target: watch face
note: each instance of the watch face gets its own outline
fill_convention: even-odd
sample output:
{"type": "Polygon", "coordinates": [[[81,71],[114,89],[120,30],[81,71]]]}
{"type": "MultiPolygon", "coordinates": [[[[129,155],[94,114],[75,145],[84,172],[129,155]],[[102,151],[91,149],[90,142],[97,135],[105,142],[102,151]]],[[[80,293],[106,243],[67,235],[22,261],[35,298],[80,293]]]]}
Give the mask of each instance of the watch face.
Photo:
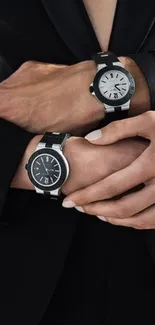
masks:
{"type": "Polygon", "coordinates": [[[95,94],[98,99],[103,103],[113,107],[117,106],[115,107],[121,106],[129,101],[133,95],[135,91],[135,83],[133,78],[131,74],[121,66],[112,66],[111,68],[107,67],[104,68],[99,70],[96,75],[93,82],[93,87],[90,87],[90,91],[95,94]]]}
{"type": "Polygon", "coordinates": [[[115,70],[111,70],[109,71],[104,73],[100,79],[99,84],[99,88],[102,95],[106,98],[112,100],[117,100],[122,98],[125,97],[129,90],[129,81],[126,75],[122,72],[115,70]]]}
{"type": "Polygon", "coordinates": [[[32,183],[38,188],[44,191],[49,191],[47,192],[54,190],[59,189],[65,181],[68,175],[68,165],[67,161],[64,156],[63,156],[56,151],[52,149],[48,148],[45,148],[35,151],[32,156],[31,156],[27,165],[27,169],[28,175],[32,183]]]}
{"type": "Polygon", "coordinates": [[[31,171],[35,180],[39,185],[44,185],[42,186],[48,187],[55,184],[59,181],[61,174],[61,167],[57,159],[53,156],[49,154],[42,154],[38,156],[34,159],[34,160],[31,167],[31,171]]]}

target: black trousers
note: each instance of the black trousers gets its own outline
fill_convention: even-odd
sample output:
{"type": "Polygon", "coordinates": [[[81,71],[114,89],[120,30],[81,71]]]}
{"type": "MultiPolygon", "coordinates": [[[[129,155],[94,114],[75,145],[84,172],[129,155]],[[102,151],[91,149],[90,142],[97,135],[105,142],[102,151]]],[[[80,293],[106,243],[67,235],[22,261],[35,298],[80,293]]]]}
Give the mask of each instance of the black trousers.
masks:
{"type": "Polygon", "coordinates": [[[40,325],[58,325],[62,324],[73,325],[84,325],[88,324],[103,325],[138,325],[142,324],[155,325],[155,269],[145,243],[143,231],[139,231],[128,228],[116,227],[101,222],[93,217],[82,215],[80,224],[79,224],[70,253],[67,259],[63,273],[56,291],[42,319],[40,325]]]}

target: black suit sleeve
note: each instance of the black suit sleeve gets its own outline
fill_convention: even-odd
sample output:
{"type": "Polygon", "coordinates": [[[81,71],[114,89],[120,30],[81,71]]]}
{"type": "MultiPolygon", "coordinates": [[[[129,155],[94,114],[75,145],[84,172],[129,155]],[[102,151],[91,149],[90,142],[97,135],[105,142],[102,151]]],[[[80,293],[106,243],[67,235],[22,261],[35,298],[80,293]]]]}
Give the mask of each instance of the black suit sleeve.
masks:
{"type": "Polygon", "coordinates": [[[130,57],[135,61],[141,70],[143,72],[147,82],[150,91],[151,107],[152,110],[155,110],[155,50],[151,50],[153,51],[148,52],[133,54],[127,55],[130,57]]]}
{"type": "MultiPolygon", "coordinates": [[[[14,124],[0,118],[0,217],[1,215],[3,206],[5,202],[10,185],[14,176],[19,165],[25,150],[29,142],[34,136],[34,135],[22,129],[14,124]]],[[[0,56],[0,80],[1,82],[12,74],[12,69],[8,65],[6,61],[0,56]]]]}

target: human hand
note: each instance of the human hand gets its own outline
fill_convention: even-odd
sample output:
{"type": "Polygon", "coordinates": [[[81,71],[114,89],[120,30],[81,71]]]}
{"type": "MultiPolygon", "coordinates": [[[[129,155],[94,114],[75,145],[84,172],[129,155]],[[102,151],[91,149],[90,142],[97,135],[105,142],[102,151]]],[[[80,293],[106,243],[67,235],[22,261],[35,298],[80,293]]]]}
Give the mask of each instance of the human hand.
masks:
{"type": "MultiPolygon", "coordinates": [[[[63,188],[64,195],[68,195],[64,201],[63,204],[64,207],[73,207],[77,205],[82,205],[82,203],[86,201],[88,204],[89,196],[89,191],[87,194],[87,186],[93,187],[100,182],[110,175],[126,167],[132,163],[146,148],[149,143],[141,141],[138,139],[130,139],[124,140],[108,146],[104,146],[94,145],[90,143],[85,139],[79,138],[71,138],[71,140],[69,139],[65,148],[65,154],[69,160],[70,168],[70,176],[63,188]],[[81,189],[80,191],[73,193],[75,191],[79,189],[81,189]]],[[[93,193],[92,196],[96,197],[97,193],[93,193]]]]}
{"type": "Polygon", "coordinates": [[[132,98],[131,99],[131,103],[129,113],[130,116],[135,116],[143,113],[151,109],[150,98],[150,94],[148,85],[143,73],[138,66],[134,60],[129,57],[119,57],[119,59],[123,65],[125,69],[131,73],[134,78],[136,86],[136,89],[134,94],[132,98]]]}
{"type": "Polygon", "coordinates": [[[12,75],[0,84],[0,117],[10,121],[31,132],[42,134],[46,131],[51,131],[68,132],[74,135],[80,135],[97,126],[97,123],[104,118],[104,106],[89,93],[89,86],[95,74],[95,64],[91,61],[88,61],[70,66],[66,66],[43,63],[35,62],[26,62],[12,75]]]}
{"type": "MultiPolygon", "coordinates": [[[[85,139],[76,137],[70,137],[66,142],[63,150],[64,154],[67,159],[69,163],[70,169],[69,177],[65,184],[64,184],[62,188],[62,192],[67,195],[79,189],[81,189],[91,185],[92,184],[97,182],[111,174],[127,166],[135,159],[139,156],[146,147],[146,144],[137,140],[129,140],[127,139],[116,144],[109,146],[97,146],[90,143],[85,139]]],[[[29,189],[34,189],[34,188],[27,175],[25,168],[25,166],[30,157],[35,150],[39,141],[43,137],[38,135],[31,140],[26,150],[17,172],[12,183],[12,187],[16,188],[29,189]]]]}
{"type": "Polygon", "coordinates": [[[155,229],[155,112],[150,111],[136,117],[112,123],[94,134],[97,139],[97,134],[101,136],[98,140],[93,141],[93,133],[89,134],[90,141],[97,145],[109,145],[126,138],[137,137],[137,136],[145,138],[151,142],[144,152],[127,167],[107,177],[101,181],[85,189],[79,191],[69,196],[68,199],[74,201],[78,205],[82,205],[85,212],[90,214],[97,215],[101,218],[104,217],[109,222],[115,225],[131,227],[138,229],[155,229]],[[146,185],[141,190],[131,193],[126,194],[127,191],[133,188],[140,184],[146,185]]]}

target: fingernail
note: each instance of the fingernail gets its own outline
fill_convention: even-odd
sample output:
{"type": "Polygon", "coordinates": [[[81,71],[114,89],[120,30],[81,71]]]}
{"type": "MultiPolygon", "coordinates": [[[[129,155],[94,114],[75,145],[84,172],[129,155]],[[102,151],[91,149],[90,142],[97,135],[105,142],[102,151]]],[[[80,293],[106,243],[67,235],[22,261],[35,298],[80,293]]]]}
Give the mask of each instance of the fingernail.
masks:
{"type": "Polygon", "coordinates": [[[102,132],[99,128],[98,130],[96,130],[92,132],[85,136],[85,140],[86,139],[89,141],[93,141],[98,139],[102,137],[102,132]]]}
{"type": "Polygon", "coordinates": [[[85,213],[84,209],[80,206],[77,206],[74,208],[80,212],[85,213]]]}
{"type": "Polygon", "coordinates": [[[76,205],[73,201],[65,200],[67,201],[64,200],[62,204],[63,207],[66,208],[72,208],[76,206],[76,205]]]}
{"type": "Polygon", "coordinates": [[[102,221],[106,222],[108,221],[104,218],[106,217],[101,216],[96,216],[102,221]]]}

